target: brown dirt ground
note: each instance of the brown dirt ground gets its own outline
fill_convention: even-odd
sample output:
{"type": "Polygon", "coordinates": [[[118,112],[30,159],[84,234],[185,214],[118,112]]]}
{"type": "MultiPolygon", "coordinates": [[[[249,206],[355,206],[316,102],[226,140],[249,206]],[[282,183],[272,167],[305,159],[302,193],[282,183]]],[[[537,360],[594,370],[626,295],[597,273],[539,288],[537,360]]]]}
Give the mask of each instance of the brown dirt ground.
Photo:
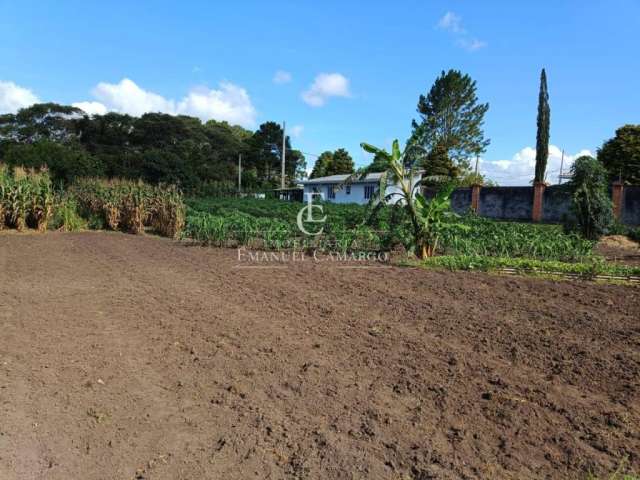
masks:
{"type": "Polygon", "coordinates": [[[629,239],[628,237],[620,235],[606,236],[597,244],[596,252],[605,257],[610,262],[634,266],[640,266],[640,244],[629,239]]]}
{"type": "Polygon", "coordinates": [[[633,469],[640,470],[640,290],[636,287],[396,268],[356,269],[304,262],[278,269],[237,268],[236,251],[190,247],[153,237],[98,233],[0,236],[0,479],[343,479],[584,478],[587,472],[611,472],[626,455],[633,469]]]}

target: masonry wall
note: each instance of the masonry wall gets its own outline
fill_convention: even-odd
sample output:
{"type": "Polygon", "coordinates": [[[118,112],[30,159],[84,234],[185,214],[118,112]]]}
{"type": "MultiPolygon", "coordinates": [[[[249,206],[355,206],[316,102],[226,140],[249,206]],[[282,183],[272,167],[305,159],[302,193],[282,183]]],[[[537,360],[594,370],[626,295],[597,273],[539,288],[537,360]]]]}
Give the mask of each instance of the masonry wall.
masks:
{"type": "MultiPolygon", "coordinates": [[[[525,186],[521,187],[481,187],[479,191],[478,214],[485,217],[497,219],[520,221],[531,221],[533,212],[533,202],[534,190],[532,186],[525,186]]],[[[546,186],[543,196],[542,215],[541,221],[548,223],[562,223],[564,216],[571,216],[571,197],[566,185],[546,186]]],[[[630,225],[640,225],[640,186],[624,186],[620,218],[621,222],[630,225]]],[[[451,200],[453,210],[457,213],[462,214],[467,213],[472,207],[472,188],[458,188],[452,194],[451,200]]],[[[437,190],[426,188],[424,193],[427,198],[432,198],[437,190]]]]}
{"type": "Polygon", "coordinates": [[[625,186],[623,192],[621,219],[622,222],[629,225],[640,225],[640,186],[625,186]]]}

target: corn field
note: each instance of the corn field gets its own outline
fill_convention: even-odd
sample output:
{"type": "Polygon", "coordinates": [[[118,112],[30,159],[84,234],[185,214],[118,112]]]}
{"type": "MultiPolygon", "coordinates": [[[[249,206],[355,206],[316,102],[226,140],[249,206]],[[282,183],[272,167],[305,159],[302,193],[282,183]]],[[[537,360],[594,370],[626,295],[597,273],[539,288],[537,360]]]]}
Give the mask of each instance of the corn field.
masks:
{"type": "Polygon", "coordinates": [[[118,230],[135,234],[141,233],[148,227],[161,235],[176,239],[183,229],[185,220],[185,208],[181,192],[175,186],[153,186],[140,181],[136,181],[116,179],[112,180],[96,179],[82,179],[75,182],[68,191],[76,199],[81,216],[88,219],[90,223],[102,225],[111,230],[118,230]]]}
{"type": "Polygon", "coordinates": [[[21,232],[30,227],[40,232],[46,231],[53,212],[54,196],[50,178],[46,169],[39,171],[29,169],[17,168],[12,172],[5,166],[0,164],[0,230],[4,228],[14,228],[21,232]]]}
{"type": "MultiPolygon", "coordinates": [[[[184,236],[205,244],[220,246],[233,246],[240,245],[273,249],[290,248],[294,247],[345,250],[363,249],[370,250],[391,250],[401,245],[408,246],[411,236],[411,225],[403,209],[384,207],[372,218],[366,206],[355,205],[323,204],[323,215],[327,216],[322,236],[305,236],[299,230],[296,223],[297,214],[303,204],[294,202],[285,202],[277,200],[196,198],[187,200],[189,206],[184,236]]],[[[560,226],[496,221],[471,215],[456,219],[466,228],[443,230],[437,253],[448,255],[482,256],[563,261],[579,261],[591,256],[594,243],[575,234],[565,234],[560,226]]]]}

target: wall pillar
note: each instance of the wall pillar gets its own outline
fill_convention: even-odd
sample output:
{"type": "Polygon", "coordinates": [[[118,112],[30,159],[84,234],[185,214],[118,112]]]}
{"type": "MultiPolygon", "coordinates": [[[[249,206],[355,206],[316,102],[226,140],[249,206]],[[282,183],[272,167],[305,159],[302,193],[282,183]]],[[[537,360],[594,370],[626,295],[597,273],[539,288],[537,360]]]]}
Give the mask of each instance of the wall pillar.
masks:
{"type": "Polygon", "coordinates": [[[543,198],[546,185],[544,182],[534,182],[534,193],[532,213],[532,222],[539,222],[542,220],[543,206],[543,198]]]}
{"type": "Polygon", "coordinates": [[[624,186],[623,182],[618,181],[613,183],[612,188],[612,195],[613,209],[614,217],[618,220],[620,220],[622,213],[623,200],[624,186]]]}
{"type": "Polygon", "coordinates": [[[480,184],[474,184],[473,186],[472,184],[471,199],[471,209],[476,213],[480,212],[479,211],[480,194],[481,186],[480,184]]]}

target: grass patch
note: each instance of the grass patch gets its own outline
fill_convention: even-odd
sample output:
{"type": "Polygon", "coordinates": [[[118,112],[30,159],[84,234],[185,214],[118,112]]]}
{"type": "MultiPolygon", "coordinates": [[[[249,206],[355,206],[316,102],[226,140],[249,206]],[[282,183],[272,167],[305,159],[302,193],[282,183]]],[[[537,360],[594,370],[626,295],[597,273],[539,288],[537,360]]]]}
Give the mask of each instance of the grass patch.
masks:
{"type": "Polygon", "coordinates": [[[547,275],[560,274],[576,275],[590,280],[600,275],[626,278],[640,276],[640,267],[635,267],[608,263],[600,257],[592,256],[588,261],[578,262],[567,262],[520,258],[497,257],[473,255],[447,255],[428,258],[419,264],[429,268],[440,268],[449,270],[480,271],[497,271],[507,269],[512,269],[519,273],[547,275]]]}

